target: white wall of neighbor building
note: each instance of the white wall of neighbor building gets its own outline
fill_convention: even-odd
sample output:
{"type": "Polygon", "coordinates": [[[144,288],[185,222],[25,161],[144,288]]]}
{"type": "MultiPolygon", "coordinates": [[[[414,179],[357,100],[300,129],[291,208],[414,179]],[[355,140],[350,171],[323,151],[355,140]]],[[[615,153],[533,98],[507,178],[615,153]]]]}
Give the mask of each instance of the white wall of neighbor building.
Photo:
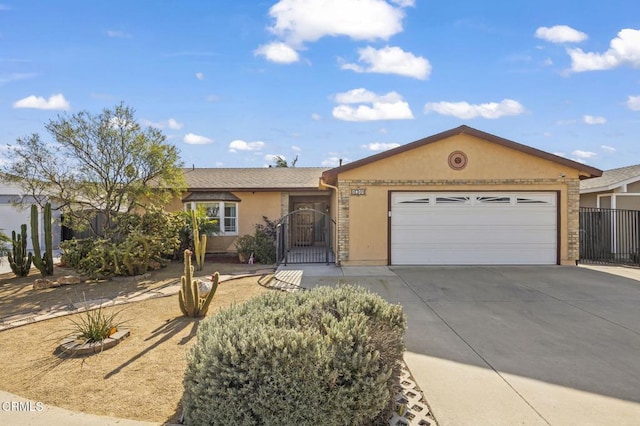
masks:
{"type": "MultiPolygon", "coordinates": [[[[22,224],[27,224],[27,246],[29,250],[33,249],[31,238],[30,213],[30,206],[29,197],[26,198],[27,203],[21,206],[15,203],[24,198],[20,188],[16,186],[0,183],[0,229],[11,238],[11,231],[20,232],[20,228],[22,224]]],[[[52,210],[53,228],[53,246],[54,250],[58,250],[61,238],[60,212],[56,210],[52,210]]],[[[43,214],[40,210],[39,228],[40,238],[40,246],[44,248],[43,221],[43,214]]]]}

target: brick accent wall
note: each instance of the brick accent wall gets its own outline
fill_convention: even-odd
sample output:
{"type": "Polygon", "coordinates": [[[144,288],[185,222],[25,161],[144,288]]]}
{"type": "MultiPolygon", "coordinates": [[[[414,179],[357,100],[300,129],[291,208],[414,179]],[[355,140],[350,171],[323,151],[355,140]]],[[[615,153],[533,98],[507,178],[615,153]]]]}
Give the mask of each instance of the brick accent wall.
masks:
{"type": "MultiPolygon", "coordinates": [[[[512,186],[512,190],[525,191],[529,190],[533,191],[538,190],[535,186],[542,185],[563,185],[562,192],[566,191],[568,204],[567,209],[567,223],[568,229],[560,228],[566,234],[568,247],[567,260],[572,261],[579,258],[579,180],[566,178],[548,178],[546,179],[494,179],[470,180],[338,180],[339,195],[338,202],[339,215],[338,228],[338,261],[349,261],[349,240],[350,220],[349,211],[350,191],[351,187],[382,186],[392,190],[396,187],[423,187],[415,190],[433,191],[444,190],[453,186],[464,186],[470,191],[476,191],[478,187],[483,186],[481,190],[485,191],[487,186],[497,185],[512,186]],[[529,185],[534,188],[528,189],[529,185]]],[[[503,188],[496,191],[510,191],[503,188]]]]}
{"type": "Polygon", "coordinates": [[[569,261],[574,261],[579,259],[579,218],[580,188],[580,183],[578,179],[566,179],[568,204],[567,212],[568,218],[568,228],[567,232],[568,236],[568,254],[567,256],[569,261]]]}
{"type": "Polygon", "coordinates": [[[286,216],[289,212],[289,193],[285,192],[281,192],[281,216],[279,217],[283,217],[286,216]]]}
{"type": "Polygon", "coordinates": [[[338,255],[338,262],[349,259],[349,246],[350,216],[349,212],[350,190],[350,185],[349,181],[338,181],[339,194],[338,195],[338,255]]]}

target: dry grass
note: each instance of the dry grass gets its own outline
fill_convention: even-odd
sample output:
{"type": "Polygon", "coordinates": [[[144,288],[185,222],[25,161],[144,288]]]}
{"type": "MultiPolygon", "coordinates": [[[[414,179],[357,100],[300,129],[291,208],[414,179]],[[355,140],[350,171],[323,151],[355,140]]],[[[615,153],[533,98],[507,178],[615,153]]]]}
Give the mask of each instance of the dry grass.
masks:
{"type": "MultiPolygon", "coordinates": [[[[189,347],[194,344],[199,321],[182,317],[178,305],[177,295],[125,305],[121,316],[132,335],[115,347],[100,354],[82,358],[62,358],[54,354],[61,338],[67,333],[70,326],[69,317],[63,317],[0,332],[0,365],[0,382],[2,389],[36,401],[77,411],[132,419],[162,422],[175,418],[183,391],[182,380],[186,366],[185,355],[189,347]]],[[[267,290],[257,284],[257,276],[225,282],[220,285],[208,314],[213,314],[222,307],[247,300],[267,290]]],[[[104,310],[123,309],[119,306],[104,310]]]]}

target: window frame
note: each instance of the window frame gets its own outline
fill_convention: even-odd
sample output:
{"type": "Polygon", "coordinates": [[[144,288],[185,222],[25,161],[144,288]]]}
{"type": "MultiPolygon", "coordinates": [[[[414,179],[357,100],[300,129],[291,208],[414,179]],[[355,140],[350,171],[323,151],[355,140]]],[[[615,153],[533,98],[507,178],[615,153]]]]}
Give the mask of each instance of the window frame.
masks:
{"type": "Polygon", "coordinates": [[[218,236],[235,236],[239,235],[239,202],[231,201],[193,201],[184,203],[184,210],[187,211],[196,210],[199,205],[209,206],[213,204],[218,204],[218,217],[209,217],[212,219],[217,219],[218,221],[220,230],[215,234],[218,236]],[[225,219],[232,218],[235,223],[235,231],[225,231],[225,219]],[[225,205],[232,204],[235,210],[235,216],[225,216],[225,205]]]}

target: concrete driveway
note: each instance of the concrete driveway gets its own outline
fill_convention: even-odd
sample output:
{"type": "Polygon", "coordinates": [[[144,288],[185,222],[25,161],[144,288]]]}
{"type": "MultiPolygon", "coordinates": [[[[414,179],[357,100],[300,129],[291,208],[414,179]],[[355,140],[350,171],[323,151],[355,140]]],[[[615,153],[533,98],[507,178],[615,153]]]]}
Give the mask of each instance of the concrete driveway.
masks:
{"type": "Polygon", "coordinates": [[[303,284],[357,283],[371,289],[390,301],[404,305],[410,323],[405,340],[407,351],[405,360],[425,394],[440,425],[592,425],[640,425],[640,282],[584,268],[535,266],[531,267],[395,267],[383,275],[364,276],[346,267],[343,277],[304,277],[303,284]]]}

